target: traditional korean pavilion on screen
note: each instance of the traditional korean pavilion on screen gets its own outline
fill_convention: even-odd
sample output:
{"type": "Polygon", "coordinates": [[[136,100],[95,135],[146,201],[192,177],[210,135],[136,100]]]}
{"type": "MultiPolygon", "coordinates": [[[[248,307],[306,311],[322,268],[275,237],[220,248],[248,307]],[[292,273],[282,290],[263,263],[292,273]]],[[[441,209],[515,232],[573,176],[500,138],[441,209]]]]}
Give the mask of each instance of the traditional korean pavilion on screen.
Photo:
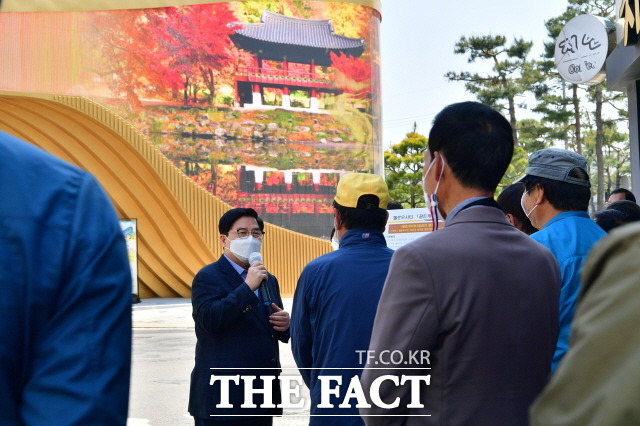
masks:
{"type": "Polygon", "coordinates": [[[265,91],[274,91],[281,100],[280,108],[293,109],[301,108],[316,112],[319,111],[319,96],[326,94],[338,94],[342,92],[335,88],[322,67],[331,67],[330,52],[341,53],[355,57],[362,55],[365,46],[363,40],[335,34],[331,21],[295,18],[264,11],[260,23],[251,24],[241,23],[230,24],[238,27],[230,37],[237,47],[251,53],[254,59],[253,66],[239,70],[235,77],[236,87],[236,105],[246,108],[269,108],[265,103],[265,91]],[[308,105],[292,104],[290,94],[296,90],[308,93],[308,105]]]}

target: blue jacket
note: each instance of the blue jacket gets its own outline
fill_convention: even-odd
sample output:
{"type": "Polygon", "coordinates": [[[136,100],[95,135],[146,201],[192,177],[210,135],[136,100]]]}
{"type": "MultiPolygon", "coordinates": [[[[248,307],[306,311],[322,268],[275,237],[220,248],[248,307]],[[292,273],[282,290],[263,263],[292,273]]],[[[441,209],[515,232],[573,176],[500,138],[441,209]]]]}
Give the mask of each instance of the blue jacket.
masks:
{"type": "MultiPolygon", "coordinates": [[[[197,339],[194,368],[191,375],[189,410],[192,416],[204,419],[234,415],[248,416],[253,415],[280,415],[283,409],[257,408],[253,409],[240,407],[244,402],[244,382],[240,381],[238,385],[231,383],[229,387],[229,402],[232,408],[216,408],[221,401],[221,389],[219,380],[212,386],[210,380],[212,375],[261,375],[279,376],[280,368],[278,340],[287,343],[290,331],[280,332],[273,330],[259,304],[259,299],[244,281],[228,259],[223,254],[218,261],[202,268],[194,278],[192,288],[193,315],[197,339]]],[[[267,282],[261,285],[268,285],[275,304],[283,308],[277,279],[269,273],[267,282]]],[[[273,381],[273,404],[280,404],[280,392],[279,379],[273,381]]],[[[262,403],[261,395],[256,395],[254,402],[259,408],[262,403]]],[[[261,381],[254,381],[254,389],[265,388],[261,381]]]]}
{"type": "Polygon", "coordinates": [[[570,211],[560,213],[552,219],[539,231],[530,236],[549,249],[556,259],[559,265],[561,274],[560,311],[559,317],[560,327],[558,342],[552,363],[552,373],[564,355],[568,348],[571,325],[581,287],[580,273],[583,265],[591,249],[606,233],[584,211],[570,211]]]}
{"type": "Polygon", "coordinates": [[[129,390],[131,346],[131,275],[124,238],[110,201],[91,175],[7,134],[0,133],[0,425],[125,425],[127,417],[129,390]]]}
{"type": "MultiPolygon", "coordinates": [[[[352,229],[342,236],[339,249],[315,259],[305,267],[298,281],[293,302],[291,327],[293,356],[311,393],[311,415],[341,414],[357,416],[341,418],[339,424],[364,424],[356,408],[340,409],[336,406],[342,402],[352,376],[360,376],[364,365],[378,303],[393,253],[387,246],[382,232],[365,229],[352,229]],[[319,375],[326,376],[330,375],[342,377],[340,397],[330,398],[335,409],[317,409],[320,399],[319,375]]],[[[311,417],[310,424],[338,424],[335,417],[311,417]]],[[[354,398],[347,402],[354,408],[357,402],[354,398]]],[[[330,387],[335,387],[336,383],[332,382],[330,387]]]]}

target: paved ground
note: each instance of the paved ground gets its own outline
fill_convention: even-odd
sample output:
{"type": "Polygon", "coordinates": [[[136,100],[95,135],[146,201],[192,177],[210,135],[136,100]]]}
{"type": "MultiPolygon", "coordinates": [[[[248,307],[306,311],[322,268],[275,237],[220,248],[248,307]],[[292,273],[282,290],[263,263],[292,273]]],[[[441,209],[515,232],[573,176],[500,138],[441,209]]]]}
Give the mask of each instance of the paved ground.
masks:
{"type": "MultiPolygon", "coordinates": [[[[190,372],[193,367],[194,350],[196,341],[191,311],[190,299],[144,299],[141,303],[133,306],[133,329],[134,335],[131,391],[128,426],[171,426],[192,425],[193,422],[187,411],[190,372]]],[[[274,425],[281,426],[308,425],[308,410],[299,410],[285,410],[285,416],[274,418],[274,425]]],[[[289,345],[281,344],[280,350],[283,374],[298,375],[289,345]]],[[[285,309],[290,312],[292,299],[284,299],[285,309]]],[[[308,400],[308,390],[303,387],[301,396],[308,400]]]]}

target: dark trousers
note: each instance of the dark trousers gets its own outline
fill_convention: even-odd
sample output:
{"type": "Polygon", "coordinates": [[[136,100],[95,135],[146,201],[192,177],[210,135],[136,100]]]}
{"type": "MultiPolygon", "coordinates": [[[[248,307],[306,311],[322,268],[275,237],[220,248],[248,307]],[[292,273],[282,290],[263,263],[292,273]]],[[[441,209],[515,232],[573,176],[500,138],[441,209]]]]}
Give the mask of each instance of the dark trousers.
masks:
{"type": "Polygon", "coordinates": [[[238,417],[234,419],[217,419],[213,418],[207,419],[198,418],[194,417],[194,422],[195,426],[272,426],[273,422],[273,418],[268,416],[263,417],[238,417]]]}

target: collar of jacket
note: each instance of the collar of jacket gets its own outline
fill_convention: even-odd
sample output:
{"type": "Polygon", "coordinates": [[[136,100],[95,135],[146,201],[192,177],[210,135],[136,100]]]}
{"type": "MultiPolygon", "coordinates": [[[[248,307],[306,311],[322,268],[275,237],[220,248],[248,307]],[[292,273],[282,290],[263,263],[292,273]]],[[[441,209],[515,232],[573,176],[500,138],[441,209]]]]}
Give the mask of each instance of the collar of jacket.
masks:
{"type": "Polygon", "coordinates": [[[445,228],[457,224],[455,223],[476,222],[495,222],[511,226],[504,214],[500,209],[492,207],[482,206],[478,206],[473,208],[463,210],[458,213],[453,218],[450,223],[447,223],[445,228]]]}
{"type": "Polygon", "coordinates": [[[355,228],[346,232],[340,239],[340,248],[351,246],[366,244],[381,244],[386,246],[386,240],[382,231],[366,228],[355,228]]]}
{"type": "Polygon", "coordinates": [[[571,217],[580,217],[585,218],[591,220],[587,212],[583,211],[567,211],[559,213],[547,222],[543,228],[545,228],[558,221],[571,217]]]}

